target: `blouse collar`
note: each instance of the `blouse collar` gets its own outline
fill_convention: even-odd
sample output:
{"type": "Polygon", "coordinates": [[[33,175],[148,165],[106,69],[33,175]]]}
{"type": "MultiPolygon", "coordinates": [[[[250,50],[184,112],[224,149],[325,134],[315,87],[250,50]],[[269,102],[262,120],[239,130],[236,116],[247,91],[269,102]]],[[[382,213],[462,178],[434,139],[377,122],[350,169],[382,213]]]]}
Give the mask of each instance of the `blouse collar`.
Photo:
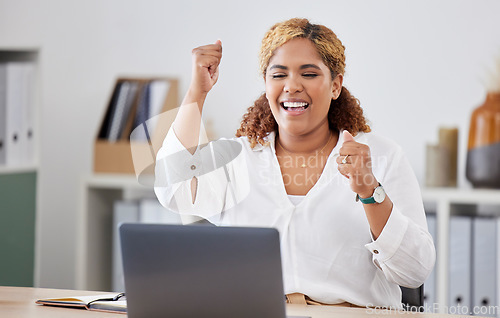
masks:
{"type": "MultiPolygon", "coordinates": [[[[271,131],[266,137],[264,137],[265,142],[266,142],[270,143],[268,144],[273,152],[275,151],[275,138],[276,134],[275,131],[271,131]]],[[[267,147],[259,143],[257,143],[252,150],[255,151],[261,151],[267,147]]]]}

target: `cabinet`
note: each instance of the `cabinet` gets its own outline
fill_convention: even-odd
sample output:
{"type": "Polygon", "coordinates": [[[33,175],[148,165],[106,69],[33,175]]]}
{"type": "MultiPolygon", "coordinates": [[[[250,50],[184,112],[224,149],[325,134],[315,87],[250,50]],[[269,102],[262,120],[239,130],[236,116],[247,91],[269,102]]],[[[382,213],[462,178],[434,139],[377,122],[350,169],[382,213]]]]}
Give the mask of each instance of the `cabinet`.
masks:
{"type": "MultiPolygon", "coordinates": [[[[91,290],[111,291],[112,246],[112,227],[113,201],[122,200],[155,197],[152,187],[148,187],[139,183],[135,175],[125,174],[97,174],[84,177],[81,181],[81,209],[78,219],[76,274],[76,289],[91,290]]],[[[152,184],[153,176],[150,176],[152,182],[145,182],[142,184],[152,184]]]]}
{"type": "Polygon", "coordinates": [[[35,169],[37,160],[37,145],[38,133],[36,127],[36,121],[38,110],[37,99],[37,59],[38,53],[34,50],[2,50],[0,47],[0,168],[5,169],[13,168],[16,169],[35,169]]]}
{"type": "MultiPolygon", "coordinates": [[[[153,189],[139,184],[135,176],[125,175],[93,175],[82,179],[82,209],[79,220],[77,274],[77,288],[92,290],[111,290],[111,235],[112,209],[113,201],[121,199],[147,198],[154,197],[153,189]]],[[[455,189],[451,188],[422,189],[422,196],[425,204],[434,206],[437,216],[437,228],[436,295],[440,310],[444,310],[447,305],[448,285],[449,281],[448,276],[449,225],[450,216],[454,213],[459,213],[461,207],[468,207],[480,204],[498,205],[500,214],[500,190],[455,189]]]]}
{"type": "MultiPolygon", "coordinates": [[[[0,285],[9,286],[33,286],[35,271],[35,249],[37,186],[36,138],[37,136],[35,119],[39,108],[37,104],[38,99],[36,93],[38,84],[36,74],[36,70],[38,55],[37,50],[29,49],[5,49],[0,47],[0,64],[3,70],[0,82],[0,217],[0,254],[2,258],[0,265],[0,285]],[[6,114],[7,108],[7,75],[5,65],[14,63],[30,64],[30,78],[34,81],[30,81],[23,91],[17,93],[13,101],[9,100],[11,106],[19,107],[20,103],[29,103],[31,107],[24,107],[24,114],[16,114],[15,119],[29,121],[30,129],[29,136],[26,129],[24,135],[18,138],[29,142],[23,152],[24,158],[15,156],[7,158],[7,119],[13,119],[6,114]]],[[[18,74],[10,78],[8,83],[18,83],[18,74]]],[[[9,130],[14,122],[9,121],[9,130]]],[[[21,81],[26,80],[21,77],[21,81]]]]}
{"type": "Polygon", "coordinates": [[[448,270],[449,266],[448,257],[450,232],[449,227],[450,216],[454,214],[458,214],[466,208],[470,211],[475,211],[470,207],[474,208],[480,205],[493,205],[498,206],[498,216],[500,216],[500,190],[480,189],[429,188],[422,190],[422,195],[425,205],[434,205],[437,218],[437,237],[436,248],[437,252],[436,267],[436,297],[440,312],[444,313],[448,304],[449,280],[448,270]]]}

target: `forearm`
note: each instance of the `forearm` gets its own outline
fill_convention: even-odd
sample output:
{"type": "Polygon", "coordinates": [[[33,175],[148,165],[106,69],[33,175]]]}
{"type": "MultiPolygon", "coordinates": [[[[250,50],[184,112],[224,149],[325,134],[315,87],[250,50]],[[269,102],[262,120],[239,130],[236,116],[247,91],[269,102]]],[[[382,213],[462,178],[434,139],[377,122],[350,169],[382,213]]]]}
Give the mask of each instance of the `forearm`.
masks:
{"type": "Polygon", "coordinates": [[[435,260],[435,250],[432,239],[429,233],[410,219],[402,214],[395,205],[383,231],[377,240],[365,245],[365,246],[372,254],[374,264],[381,269],[388,280],[402,286],[413,288],[420,286],[425,280],[433,268],[435,260]]]}
{"type": "Polygon", "coordinates": [[[368,204],[363,204],[363,208],[364,208],[367,219],[369,223],[373,238],[376,240],[379,236],[384,228],[390,216],[393,206],[392,202],[387,195],[385,199],[382,203],[368,204]]]}
{"type": "Polygon", "coordinates": [[[190,89],[186,95],[179,110],[173,125],[174,130],[177,137],[184,147],[192,154],[194,153],[198,145],[200,132],[202,110],[207,94],[205,93],[200,93],[190,89]]]}
{"type": "Polygon", "coordinates": [[[201,117],[204,103],[207,95],[217,81],[219,72],[218,68],[222,54],[222,45],[219,39],[214,44],[206,45],[193,49],[192,54],[193,61],[192,70],[192,78],[190,86],[177,115],[173,125],[173,128],[177,137],[183,146],[193,155],[198,145],[200,133],[201,117]]]}

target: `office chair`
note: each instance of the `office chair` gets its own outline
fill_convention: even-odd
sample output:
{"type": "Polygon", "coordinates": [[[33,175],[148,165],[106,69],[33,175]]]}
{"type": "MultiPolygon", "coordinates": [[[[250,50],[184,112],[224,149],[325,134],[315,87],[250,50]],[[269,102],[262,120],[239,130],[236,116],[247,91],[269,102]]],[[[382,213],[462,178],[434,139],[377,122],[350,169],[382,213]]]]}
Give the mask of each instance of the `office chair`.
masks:
{"type": "Polygon", "coordinates": [[[414,289],[410,288],[402,287],[400,286],[402,293],[402,300],[403,308],[408,311],[417,312],[423,312],[424,306],[424,286],[422,285],[419,287],[414,289]]]}

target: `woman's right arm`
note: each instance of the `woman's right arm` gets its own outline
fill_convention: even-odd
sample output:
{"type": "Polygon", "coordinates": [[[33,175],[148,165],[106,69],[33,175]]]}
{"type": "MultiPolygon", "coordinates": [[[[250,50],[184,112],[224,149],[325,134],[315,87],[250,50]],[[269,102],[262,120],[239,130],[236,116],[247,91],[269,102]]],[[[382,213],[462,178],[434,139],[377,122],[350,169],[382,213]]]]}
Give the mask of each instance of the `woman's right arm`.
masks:
{"type": "Polygon", "coordinates": [[[205,45],[192,50],[192,78],[189,88],[179,109],[177,115],[169,133],[157,155],[155,173],[155,192],[160,202],[164,205],[175,210],[182,210],[188,213],[193,210],[197,194],[198,182],[196,171],[188,169],[195,166],[200,167],[201,162],[196,162],[199,158],[195,156],[186,156],[178,151],[184,148],[192,155],[196,152],[199,141],[202,109],[207,95],[217,81],[219,73],[219,66],[222,56],[222,42],[218,40],[213,44],[205,45]],[[187,170],[185,166],[192,160],[196,161],[189,164],[187,170]],[[174,196],[180,200],[176,204],[174,196]],[[192,202],[187,202],[189,196],[192,202]]]}
{"type": "Polygon", "coordinates": [[[177,137],[184,147],[193,154],[198,146],[200,130],[201,115],[206,96],[218,80],[219,72],[219,66],[222,56],[222,43],[218,39],[214,44],[210,44],[193,49],[192,54],[192,79],[187,93],[185,96],[175,120],[173,124],[174,131],[177,137]]]}
{"type": "MultiPolygon", "coordinates": [[[[173,129],[177,137],[183,146],[193,155],[199,143],[200,128],[202,110],[207,95],[218,80],[219,72],[219,66],[222,56],[222,43],[218,39],[215,43],[198,47],[192,50],[192,79],[187,93],[185,96],[175,120],[173,124],[173,129]]],[[[197,179],[193,178],[191,183],[192,203],[196,200],[197,179]]]]}

